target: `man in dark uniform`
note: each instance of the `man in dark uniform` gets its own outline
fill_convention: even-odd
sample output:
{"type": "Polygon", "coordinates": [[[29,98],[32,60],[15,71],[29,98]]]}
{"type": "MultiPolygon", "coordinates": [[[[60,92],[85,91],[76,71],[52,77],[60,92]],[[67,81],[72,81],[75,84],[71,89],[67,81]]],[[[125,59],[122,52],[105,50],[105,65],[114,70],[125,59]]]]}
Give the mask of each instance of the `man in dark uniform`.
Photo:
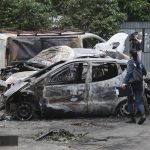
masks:
{"type": "Polygon", "coordinates": [[[129,39],[130,43],[130,49],[135,49],[137,51],[139,59],[141,60],[142,50],[142,40],[141,40],[138,32],[133,32],[135,33],[132,33],[129,39]]]}

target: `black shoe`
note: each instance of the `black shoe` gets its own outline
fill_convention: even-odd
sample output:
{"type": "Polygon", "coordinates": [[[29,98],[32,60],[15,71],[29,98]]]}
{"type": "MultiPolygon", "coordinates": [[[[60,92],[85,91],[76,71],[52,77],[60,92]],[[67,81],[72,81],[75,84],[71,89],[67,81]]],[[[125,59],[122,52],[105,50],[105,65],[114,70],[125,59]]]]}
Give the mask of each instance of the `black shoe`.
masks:
{"type": "Polygon", "coordinates": [[[139,125],[143,124],[146,119],[146,117],[141,117],[138,122],[139,125]]]}
{"type": "Polygon", "coordinates": [[[136,119],[134,118],[129,119],[131,120],[126,121],[126,123],[136,123],[136,119]]]}

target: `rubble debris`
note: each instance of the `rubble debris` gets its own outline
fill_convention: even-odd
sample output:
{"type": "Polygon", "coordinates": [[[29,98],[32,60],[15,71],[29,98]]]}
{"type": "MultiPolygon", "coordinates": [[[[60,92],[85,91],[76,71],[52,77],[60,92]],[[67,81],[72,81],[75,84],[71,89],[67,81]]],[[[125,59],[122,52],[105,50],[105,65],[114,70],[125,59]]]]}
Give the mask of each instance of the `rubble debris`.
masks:
{"type": "Polygon", "coordinates": [[[14,117],[13,116],[9,114],[10,115],[6,114],[6,113],[4,109],[0,111],[0,121],[7,120],[5,121],[10,121],[14,119],[14,117]]]}
{"type": "Polygon", "coordinates": [[[34,140],[37,141],[41,140],[54,141],[63,142],[68,141],[74,141],[84,137],[84,136],[88,134],[87,132],[83,134],[79,134],[75,135],[76,134],[71,133],[68,131],[64,129],[61,129],[57,130],[51,130],[43,134],[42,132],[41,135],[34,140]]]}
{"type": "Polygon", "coordinates": [[[47,136],[48,136],[54,132],[57,132],[55,130],[51,130],[46,133],[45,134],[41,133],[40,132],[41,135],[37,138],[34,140],[37,141],[41,140],[47,136]]]}
{"type": "Polygon", "coordinates": [[[50,141],[55,141],[62,142],[71,141],[71,142],[80,140],[81,139],[87,135],[88,133],[88,132],[81,134],[76,134],[76,135],[72,133],[69,133],[71,132],[64,129],[60,129],[58,130],[51,130],[45,133],[40,133],[40,135],[38,135],[38,137],[34,140],[37,141],[43,140],[50,141]]]}
{"type": "Polygon", "coordinates": [[[84,122],[77,122],[75,123],[70,124],[72,125],[82,127],[90,127],[88,126],[92,125],[92,123],[84,122]]]}

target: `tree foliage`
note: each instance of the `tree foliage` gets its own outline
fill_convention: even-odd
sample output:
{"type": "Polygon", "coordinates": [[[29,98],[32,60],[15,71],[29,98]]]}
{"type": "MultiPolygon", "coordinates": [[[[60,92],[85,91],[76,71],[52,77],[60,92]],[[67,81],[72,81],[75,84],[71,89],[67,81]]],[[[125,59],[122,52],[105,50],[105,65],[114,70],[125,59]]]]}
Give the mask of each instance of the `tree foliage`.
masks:
{"type": "Polygon", "coordinates": [[[118,0],[119,4],[120,9],[121,7],[122,12],[127,14],[128,17],[128,21],[150,21],[150,0],[118,0]]]}
{"type": "Polygon", "coordinates": [[[0,11],[0,28],[5,28],[13,30],[32,30],[49,29],[58,28],[56,29],[72,28],[76,28],[98,34],[103,37],[106,38],[110,37],[113,34],[119,29],[121,23],[126,20],[126,16],[128,17],[128,21],[150,21],[150,4],[149,0],[1,0],[0,11]]]}
{"type": "Polygon", "coordinates": [[[106,38],[113,34],[119,29],[120,25],[125,19],[125,15],[122,13],[121,13],[119,9],[117,0],[65,0],[63,3],[61,8],[60,9],[64,19],[60,20],[62,21],[61,23],[62,27],[72,27],[77,28],[91,32],[92,32],[96,33],[105,38],[106,38]]]}
{"type": "Polygon", "coordinates": [[[16,30],[37,30],[41,28],[46,28],[49,26],[50,22],[48,19],[51,14],[51,0],[1,0],[0,11],[0,17],[1,23],[0,27],[3,28],[8,28],[16,30]]]}

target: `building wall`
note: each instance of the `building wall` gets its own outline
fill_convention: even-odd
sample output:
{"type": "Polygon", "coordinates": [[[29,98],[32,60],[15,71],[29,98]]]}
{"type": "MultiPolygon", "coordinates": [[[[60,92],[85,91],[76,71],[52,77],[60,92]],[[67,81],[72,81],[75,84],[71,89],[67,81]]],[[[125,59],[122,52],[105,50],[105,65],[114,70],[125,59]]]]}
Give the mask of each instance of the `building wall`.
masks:
{"type": "Polygon", "coordinates": [[[150,71],[150,22],[125,22],[125,23],[121,25],[121,31],[125,32],[126,33],[130,34],[136,31],[140,33],[138,34],[140,34],[143,41],[143,48],[142,57],[142,61],[148,71],[150,71]]]}

